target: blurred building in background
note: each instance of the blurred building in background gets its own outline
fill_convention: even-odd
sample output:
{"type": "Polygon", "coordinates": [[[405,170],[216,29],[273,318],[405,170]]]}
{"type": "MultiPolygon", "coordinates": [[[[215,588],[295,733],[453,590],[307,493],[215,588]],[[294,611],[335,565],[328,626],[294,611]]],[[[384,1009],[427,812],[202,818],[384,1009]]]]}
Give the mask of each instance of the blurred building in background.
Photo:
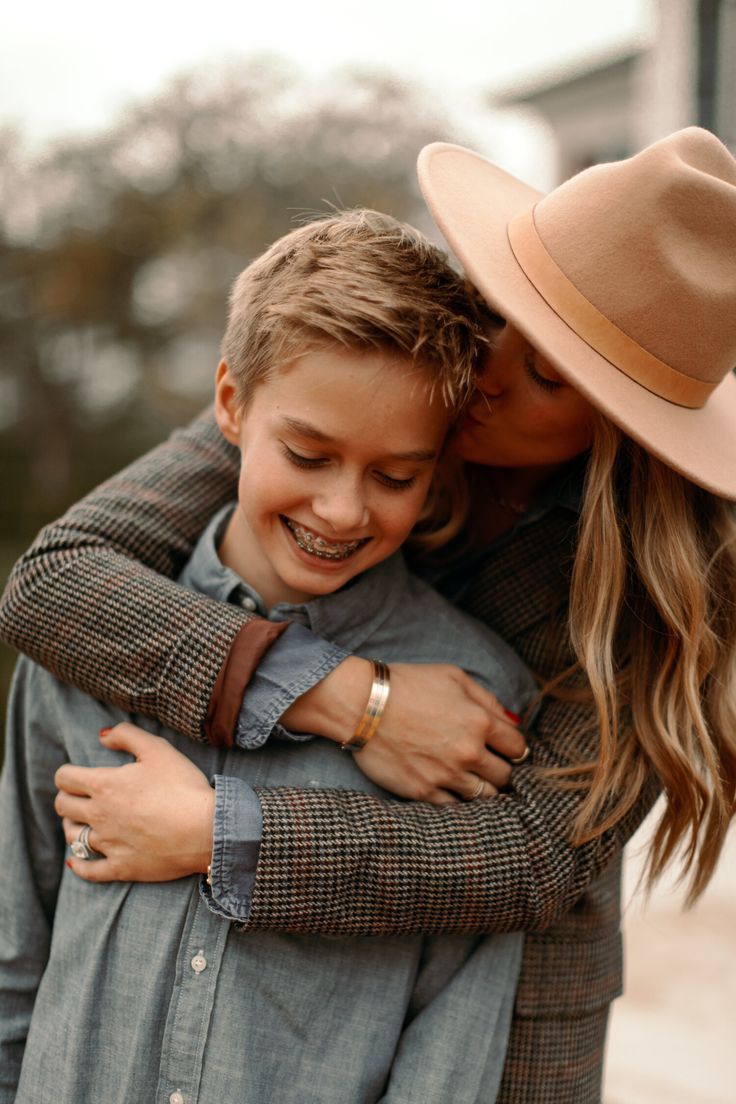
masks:
{"type": "Polygon", "coordinates": [[[736,149],[736,0],[654,0],[654,33],[648,45],[636,41],[609,52],[537,76],[534,80],[493,95],[492,105],[503,108],[525,107],[538,113],[551,128],[557,143],[556,179],[560,181],[595,163],[622,158],[676,129],[696,124],[715,132],[732,149],[736,149]]]}

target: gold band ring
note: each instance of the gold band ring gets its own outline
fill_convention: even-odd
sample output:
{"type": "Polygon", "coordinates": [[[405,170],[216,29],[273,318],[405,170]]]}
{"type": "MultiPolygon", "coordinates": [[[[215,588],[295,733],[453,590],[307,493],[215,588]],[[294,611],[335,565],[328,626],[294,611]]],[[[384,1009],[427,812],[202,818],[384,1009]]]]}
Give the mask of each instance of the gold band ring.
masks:
{"type": "Polygon", "coordinates": [[[484,792],[486,784],[485,780],[481,778],[478,781],[477,787],[475,789],[470,795],[465,798],[465,800],[470,801],[474,800],[482,796],[484,792]]]}

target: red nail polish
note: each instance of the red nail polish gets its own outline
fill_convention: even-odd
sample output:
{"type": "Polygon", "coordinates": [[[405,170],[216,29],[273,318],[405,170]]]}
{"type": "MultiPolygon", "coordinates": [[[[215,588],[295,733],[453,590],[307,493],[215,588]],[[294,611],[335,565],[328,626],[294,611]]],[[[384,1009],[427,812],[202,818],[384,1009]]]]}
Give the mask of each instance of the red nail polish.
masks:
{"type": "Polygon", "coordinates": [[[520,724],[522,719],[519,715],[509,710],[504,708],[504,712],[511,721],[516,724],[520,724]]]}
{"type": "Polygon", "coordinates": [[[70,859],[67,859],[66,862],[66,866],[71,869],[72,869],[72,863],[70,859]]]}
{"type": "Polygon", "coordinates": [[[104,737],[106,735],[112,730],[110,725],[109,727],[104,727],[100,729],[99,734],[100,737],[104,737]]]}

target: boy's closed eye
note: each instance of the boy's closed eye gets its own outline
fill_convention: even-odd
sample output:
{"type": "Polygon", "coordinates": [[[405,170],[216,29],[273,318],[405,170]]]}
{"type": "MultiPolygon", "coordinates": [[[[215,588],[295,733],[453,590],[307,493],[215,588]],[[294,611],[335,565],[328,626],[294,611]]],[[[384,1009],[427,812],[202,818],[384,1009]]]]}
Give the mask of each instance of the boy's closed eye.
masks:
{"type": "Polygon", "coordinates": [[[329,463],[329,458],[320,456],[318,457],[309,457],[295,451],[283,442],[281,442],[282,450],[286,458],[297,467],[306,469],[319,467],[329,463]]]}
{"type": "MultiPolygon", "coordinates": [[[[317,469],[326,465],[330,462],[330,458],[325,456],[309,457],[299,453],[282,441],[281,446],[284,455],[289,462],[302,469],[317,469]]],[[[390,489],[401,490],[412,488],[416,481],[416,474],[408,476],[399,476],[377,469],[372,473],[379,482],[390,489]]]]}

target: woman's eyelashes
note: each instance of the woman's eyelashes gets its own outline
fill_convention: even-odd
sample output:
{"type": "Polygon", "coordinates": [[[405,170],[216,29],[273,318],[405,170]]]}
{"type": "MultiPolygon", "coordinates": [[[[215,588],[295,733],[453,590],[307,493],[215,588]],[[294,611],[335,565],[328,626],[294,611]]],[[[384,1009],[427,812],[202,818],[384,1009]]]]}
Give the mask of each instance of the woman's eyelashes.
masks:
{"type": "Polygon", "coordinates": [[[526,373],[535,385],[548,392],[555,392],[564,386],[563,382],[558,380],[553,380],[541,375],[537,369],[534,356],[531,352],[524,353],[523,362],[526,373]]]}
{"type": "MultiPolygon", "coordinates": [[[[308,457],[296,452],[283,442],[281,442],[282,451],[286,459],[295,466],[301,469],[313,469],[323,467],[330,462],[328,457],[308,457]]],[[[372,473],[378,482],[389,489],[398,490],[407,490],[413,486],[416,481],[415,475],[405,478],[394,477],[380,470],[376,470],[372,473]]]]}

